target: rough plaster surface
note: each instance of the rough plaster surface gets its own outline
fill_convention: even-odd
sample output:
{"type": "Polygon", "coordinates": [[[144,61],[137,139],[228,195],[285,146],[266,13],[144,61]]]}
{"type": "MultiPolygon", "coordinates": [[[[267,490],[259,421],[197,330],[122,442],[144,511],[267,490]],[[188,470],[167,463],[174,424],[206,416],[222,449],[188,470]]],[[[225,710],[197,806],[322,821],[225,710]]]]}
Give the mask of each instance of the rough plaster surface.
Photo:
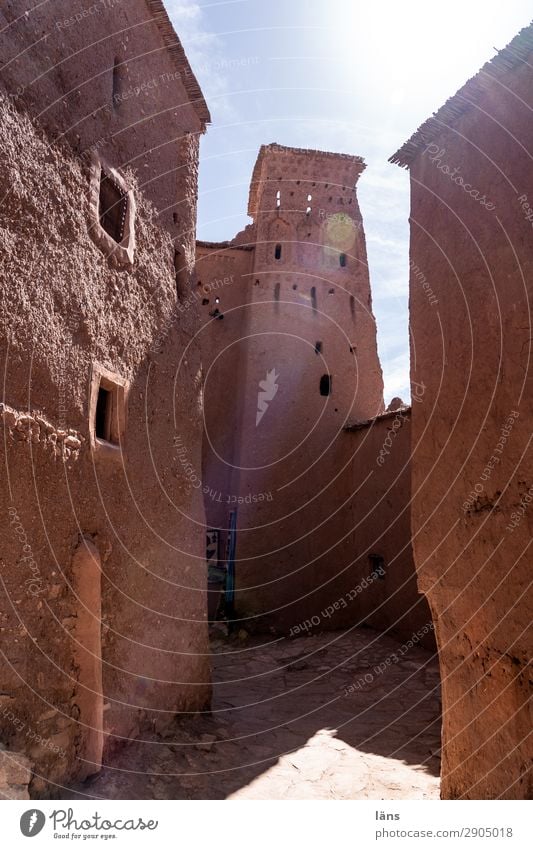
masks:
{"type": "MultiPolygon", "coordinates": [[[[105,747],[111,751],[145,727],[164,727],[176,713],[206,707],[210,696],[206,619],[203,500],[183,474],[173,447],[174,415],[198,466],[201,462],[200,353],[194,338],[198,312],[190,308],[178,321],[173,240],[159,225],[155,210],[138,190],[134,171],[126,172],[137,197],[135,265],[116,270],[90,237],[90,161],[76,156],[66,142],[53,144],[25,115],[3,99],[0,129],[1,366],[4,469],[0,511],[3,533],[0,629],[2,656],[1,691],[6,694],[0,715],[1,736],[11,749],[25,752],[35,764],[33,794],[54,793],[53,786],[84,774],[79,692],[83,689],[73,628],[79,607],[73,556],[83,537],[97,549],[102,567],[102,663],[105,747]],[[127,421],[121,461],[111,463],[91,449],[89,434],[89,388],[94,361],[130,382],[127,421]]],[[[190,147],[192,175],[196,173],[196,148],[190,147]]]]}
{"type": "Polygon", "coordinates": [[[411,295],[412,380],[426,388],[420,403],[413,406],[413,540],[419,587],[427,595],[435,623],[441,665],[444,709],[442,794],[444,798],[531,798],[533,793],[531,727],[531,591],[530,544],[533,531],[531,437],[531,313],[532,229],[522,197],[533,198],[533,179],[528,151],[531,132],[531,64],[517,61],[515,69],[502,73],[498,83],[486,79],[475,109],[466,110],[449,132],[441,131],[412,164],[411,295]],[[456,168],[470,192],[449,177],[456,168]],[[428,298],[428,286],[436,302],[428,298]]]}

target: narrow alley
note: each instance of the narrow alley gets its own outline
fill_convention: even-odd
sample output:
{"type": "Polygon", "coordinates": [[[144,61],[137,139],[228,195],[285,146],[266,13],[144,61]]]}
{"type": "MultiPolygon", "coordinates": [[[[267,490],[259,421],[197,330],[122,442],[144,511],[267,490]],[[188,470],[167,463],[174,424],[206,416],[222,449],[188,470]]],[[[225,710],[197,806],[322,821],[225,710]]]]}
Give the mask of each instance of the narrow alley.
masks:
{"type": "Polygon", "coordinates": [[[400,643],[367,627],[318,635],[297,640],[248,638],[242,631],[231,639],[220,637],[213,641],[213,713],[181,718],[165,738],[137,739],[122,749],[97,777],[60,794],[61,798],[156,799],[438,799],[439,793],[440,702],[438,665],[434,654],[416,646],[406,649],[400,643]]]}

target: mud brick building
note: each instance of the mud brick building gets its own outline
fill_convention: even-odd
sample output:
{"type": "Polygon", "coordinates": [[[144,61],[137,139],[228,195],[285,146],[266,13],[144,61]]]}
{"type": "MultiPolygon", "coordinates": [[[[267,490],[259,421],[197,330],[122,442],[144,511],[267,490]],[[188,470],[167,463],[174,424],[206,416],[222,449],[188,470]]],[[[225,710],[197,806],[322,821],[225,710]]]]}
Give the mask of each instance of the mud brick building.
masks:
{"type": "Polygon", "coordinates": [[[73,0],[43,4],[24,1],[2,3],[0,61],[0,334],[2,439],[0,637],[0,735],[8,751],[26,755],[34,765],[33,795],[98,771],[103,753],[137,735],[143,727],[162,729],[179,711],[194,711],[208,705],[210,696],[206,619],[204,510],[201,496],[181,474],[173,444],[174,421],[200,465],[202,430],[199,346],[194,342],[198,312],[191,308],[177,320],[177,305],[187,296],[194,264],[198,147],[210,113],[161,2],[138,0],[86,4],[73,0]]]}
{"type": "Polygon", "coordinates": [[[533,172],[531,167],[533,26],[522,31],[412,136],[391,160],[408,169],[411,177],[411,265],[410,302],[413,381],[426,385],[422,403],[413,405],[412,528],[419,588],[427,595],[434,621],[441,665],[444,715],[443,734],[442,791],[443,798],[531,798],[531,644],[531,543],[533,535],[531,425],[532,416],[531,313],[533,254],[532,214],[533,172]],[[425,280],[434,294],[431,302],[425,280]]]}
{"type": "Polygon", "coordinates": [[[430,617],[425,601],[417,594],[409,540],[409,416],[402,416],[387,463],[377,462],[392,421],[384,412],[382,375],[377,350],[363,223],[356,192],[356,183],[365,166],[361,157],[271,144],[262,147],[252,176],[248,212],[254,222],[228,243],[198,243],[196,301],[200,303],[205,321],[199,336],[203,353],[205,420],[203,487],[208,525],[228,529],[230,512],[237,511],[236,610],[241,627],[299,635],[310,620],[312,630],[370,622],[408,637],[430,617]],[[378,580],[367,580],[376,574],[376,563],[385,567],[378,580]]]}

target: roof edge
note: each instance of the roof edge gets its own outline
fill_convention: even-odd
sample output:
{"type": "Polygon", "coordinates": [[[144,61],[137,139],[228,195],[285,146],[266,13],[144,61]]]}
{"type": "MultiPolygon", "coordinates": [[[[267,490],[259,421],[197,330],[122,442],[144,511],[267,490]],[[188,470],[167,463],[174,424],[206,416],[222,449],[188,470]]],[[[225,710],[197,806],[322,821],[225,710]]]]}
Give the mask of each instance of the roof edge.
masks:
{"type": "Polygon", "coordinates": [[[344,432],[353,432],[364,429],[380,421],[396,417],[398,415],[409,417],[412,409],[411,405],[404,405],[395,410],[386,411],[366,420],[358,421],[348,424],[343,427],[344,432]]]}
{"type": "Polygon", "coordinates": [[[207,124],[211,123],[211,116],[200,86],[188,60],[184,49],[162,0],[145,0],[154,20],[159,28],[165,44],[180,74],[180,78],[191,103],[201,121],[204,131],[207,124]]]}
{"type": "Polygon", "coordinates": [[[261,174],[265,158],[271,152],[278,153],[285,153],[301,155],[322,156],[326,158],[332,158],[344,160],[351,163],[357,167],[357,178],[366,169],[366,163],[363,157],[355,155],[323,150],[300,148],[282,145],[273,142],[266,145],[261,145],[254,167],[250,185],[248,207],[248,215],[253,218],[257,212],[258,198],[258,190],[261,180],[261,174]]]}
{"type": "Polygon", "coordinates": [[[521,64],[533,50],[533,20],[528,26],[521,29],[510,43],[484,64],[480,70],[472,77],[429,118],[423,122],[411,137],[389,158],[389,162],[408,169],[423,147],[431,143],[439,131],[452,127],[454,122],[472,107],[476,100],[485,89],[491,80],[521,64]]]}

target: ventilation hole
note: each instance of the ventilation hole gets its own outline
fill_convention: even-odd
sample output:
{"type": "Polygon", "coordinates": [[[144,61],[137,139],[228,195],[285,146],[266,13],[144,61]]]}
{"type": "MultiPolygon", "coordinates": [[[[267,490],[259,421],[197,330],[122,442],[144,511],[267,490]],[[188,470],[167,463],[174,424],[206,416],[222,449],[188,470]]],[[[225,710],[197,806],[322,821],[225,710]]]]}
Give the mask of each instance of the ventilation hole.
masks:
{"type": "Polygon", "coordinates": [[[317,341],[315,344],[315,353],[318,355],[322,353],[323,348],[323,344],[321,341],[317,341]]]}
{"type": "Polygon", "coordinates": [[[332,389],[332,379],[331,375],[326,374],[321,377],[320,382],[320,396],[330,396],[332,389]]]}
{"type": "Polygon", "coordinates": [[[339,263],[342,268],[346,267],[347,261],[347,259],[346,254],[342,253],[339,256],[339,263]]]}
{"type": "Polygon", "coordinates": [[[202,301],[202,305],[208,305],[210,303],[209,299],[205,298],[202,301]]]}
{"type": "Polygon", "coordinates": [[[174,224],[178,224],[178,215],[175,211],[173,214],[173,220],[174,224]]]}
{"type": "Polygon", "coordinates": [[[331,290],[330,288],[328,294],[332,295],[336,292],[335,291],[332,287],[331,290]]]}
{"type": "Polygon", "coordinates": [[[282,253],[282,248],[281,244],[277,244],[275,247],[275,259],[280,261],[282,253]]]}
{"type": "Polygon", "coordinates": [[[292,285],[293,290],[297,290],[297,284],[293,284],[293,287],[292,285]]]}
{"type": "Polygon", "coordinates": [[[317,309],[317,304],[316,287],[312,287],[311,290],[311,297],[312,309],[316,311],[317,309]]]}

